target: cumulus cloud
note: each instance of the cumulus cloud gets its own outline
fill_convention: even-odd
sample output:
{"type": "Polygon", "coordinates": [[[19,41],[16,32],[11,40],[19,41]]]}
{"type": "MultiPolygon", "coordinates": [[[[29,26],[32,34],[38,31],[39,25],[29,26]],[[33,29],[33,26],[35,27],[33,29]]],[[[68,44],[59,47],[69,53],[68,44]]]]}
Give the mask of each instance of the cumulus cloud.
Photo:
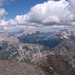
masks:
{"type": "Polygon", "coordinates": [[[4,15],[8,14],[7,13],[4,8],[0,8],[0,21],[4,16],[4,15]]]}
{"type": "Polygon", "coordinates": [[[4,8],[0,8],[0,29],[3,25],[4,26],[8,25],[7,21],[6,21],[2,18],[6,18],[5,17],[4,15],[8,14],[5,10],[4,8]]]}
{"type": "Polygon", "coordinates": [[[8,26],[8,23],[3,19],[1,20],[0,21],[0,26],[8,26]]]}
{"type": "Polygon", "coordinates": [[[65,8],[68,6],[68,2],[64,1],[57,1],[59,2],[53,1],[49,1],[47,2],[42,3],[44,4],[39,4],[31,8],[30,12],[27,14],[27,21],[37,23],[41,23],[47,25],[52,25],[57,24],[63,21],[64,21],[65,18],[68,13],[71,13],[65,8]],[[62,15],[63,15],[63,16],[62,17],[62,15]]]}
{"type": "Polygon", "coordinates": [[[50,0],[41,4],[38,4],[31,8],[29,13],[28,13],[24,15],[17,15],[15,19],[13,20],[12,18],[9,22],[9,24],[13,24],[14,25],[18,24],[22,25],[26,24],[24,25],[30,25],[31,24],[32,26],[33,22],[36,27],[36,24],[47,25],[45,26],[50,25],[50,26],[55,25],[68,25],[70,23],[71,25],[71,22],[75,21],[75,16],[74,9],[73,9],[75,5],[75,4],[74,0],[65,1],[65,0],[56,1],[52,0],[50,0]]]}
{"type": "MultiPolygon", "coordinates": [[[[35,29],[33,30],[37,29],[42,30],[40,29],[42,26],[42,29],[46,29],[50,28],[51,29],[52,28],[53,30],[55,26],[56,29],[57,27],[60,28],[65,28],[63,27],[69,28],[66,26],[75,27],[75,8],[74,10],[75,6],[75,0],[67,0],[69,1],[63,0],[58,1],[52,0],[48,0],[48,1],[41,4],[38,4],[33,7],[31,7],[30,12],[26,13],[28,14],[22,15],[18,15],[14,18],[16,19],[11,19],[8,21],[3,23],[0,24],[3,25],[5,24],[4,23],[6,24],[4,25],[18,25],[17,27],[18,29],[20,25],[20,27],[23,26],[24,26],[27,30],[29,26],[30,29],[35,29]]],[[[4,21],[3,19],[2,21],[4,21]]]]}

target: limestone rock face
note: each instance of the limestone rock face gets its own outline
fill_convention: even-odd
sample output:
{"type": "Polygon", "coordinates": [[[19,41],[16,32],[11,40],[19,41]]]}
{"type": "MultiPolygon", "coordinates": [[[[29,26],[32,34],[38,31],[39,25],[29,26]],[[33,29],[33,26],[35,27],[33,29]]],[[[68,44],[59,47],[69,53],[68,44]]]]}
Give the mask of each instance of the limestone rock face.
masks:
{"type": "Polygon", "coordinates": [[[41,55],[43,52],[44,51],[50,50],[48,49],[50,48],[37,44],[30,44],[24,43],[26,44],[22,43],[19,43],[9,44],[6,42],[0,42],[0,58],[2,58],[8,60],[21,62],[26,63],[30,62],[33,58],[37,55],[41,57],[41,55]]]}
{"type": "Polygon", "coordinates": [[[54,68],[54,69],[58,74],[59,75],[72,75],[72,65],[68,63],[70,62],[64,60],[64,58],[60,55],[54,54],[56,55],[49,55],[47,59],[48,62],[50,66],[54,68]]]}
{"type": "Polygon", "coordinates": [[[51,52],[55,52],[53,53],[61,55],[65,58],[64,59],[69,61],[72,65],[72,67],[75,67],[75,41],[73,40],[67,39],[69,40],[65,40],[57,46],[55,48],[51,49],[51,52]]]}

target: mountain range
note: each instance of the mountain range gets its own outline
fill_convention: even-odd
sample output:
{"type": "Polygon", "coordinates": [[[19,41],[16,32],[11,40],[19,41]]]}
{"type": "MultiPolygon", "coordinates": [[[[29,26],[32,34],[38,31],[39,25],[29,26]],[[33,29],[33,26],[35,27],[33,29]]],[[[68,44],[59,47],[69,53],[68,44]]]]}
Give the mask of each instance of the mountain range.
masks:
{"type": "Polygon", "coordinates": [[[22,29],[23,30],[19,30],[21,31],[14,37],[17,37],[19,40],[19,42],[24,43],[30,43],[39,44],[49,47],[50,49],[53,48],[60,43],[65,39],[73,39],[74,41],[75,37],[75,30],[69,30],[65,29],[63,30],[59,30],[56,32],[52,32],[48,35],[43,35],[41,32],[37,31],[26,31],[22,29]]]}
{"type": "Polygon", "coordinates": [[[75,39],[74,41],[75,31],[73,30],[59,30],[56,32],[50,33],[50,35],[43,35],[41,32],[37,31],[26,31],[22,29],[17,35],[12,35],[12,34],[7,32],[7,33],[0,34],[0,59],[1,57],[0,62],[0,74],[3,75],[8,75],[12,74],[17,75],[36,75],[34,74],[39,75],[75,75],[75,39]]]}
{"type": "MultiPolygon", "coordinates": [[[[5,46],[3,45],[5,47],[6,46],[7,48],[4,49],[4,50],[3,49],[0,52],[4,52],[4,54],[2,54],[3,55],[3,57],[6,57],[9,56],[9,60],[11,60],[11,61],[7,61],[8,60],[0,59],[0,65],[1,65],[2,69],[0,68],[1,69],[0,71],[1,75],[3,74],[4,75],[4,73],[10,75],[11,72],[12,74],[17,75],[18,74],[17,72],[19,71],[21,75],[22,73],[25,74],[25,73],[27,74],[30,75],[30,70],[32,72],[32,75],[34,75],[36,73],[34,72],[36,69],[37,68],[38,71],[37,71],[38,72],[37,75],[41,75],[39,74],[40,73],[40,71],[42,72],[43,75],[74,75],[75,74],[75,63],[74,62],[75,62],[75,57],[74,57],[75,49],[74,48],[75,48],[75,41],[74,40],[71,40],[69,39],[67,40],[67,39],[62,42],[59,45],[50,50],[49,50],[49,48],[47,50],[44,48],[44,50],[41,48],[42,46],[39,45],[36,45],[34,46],[34,45],[30,45],[30,44],[20,44],[18,45],[15,43],[16,45],[14,45],[15,46],[17,45],[20,49],[18,49],[18,52],[17,51],[16,49],[9,47],[9,45],[8,46],[5,45],[5,46]],[[19,57],[19,59],[21,59],[25,57],[26,54],[30,51],[31,51],[32,55],[34,55],[31,61],[29,61],[29,64],[25,64],[25,63],[18,63],[23,61],[18,61],[18,62],[12,62],[16,60],[11,60],[10,58],[12,57],[12,59],[15,58],[16,59],[16,57],[18,58],[19,57]],[[36,54],[35,51],[32,50],[29,50],[33,48],[35,48],[36,49],[36,51],[38,51],[40,50],[39,47],[42,49],[42,51],[38,52],[36,54]],[[19,53],[20,54],[20,56],[17,56],[15,57],[14,55],[17,53],[19,53]],[[26,51],[26,54],[25,55],[23,55],[24,51],[26,51]],[[15,68],[16,69],[11,71],[12,68],[15,68]],[[19,52],[20,49],[25,48],[19,52]],[[29,47],[30,49],[27,48],[29,47]],[[19,46],[21,46],[20,48],[19,46]],[[6,51],[4,52],[4,50],[6,51]],[[27,67],[27,68],[24,68],[27,67]],[[23,46],[25,46],[23,47],[23,46]],[[11,49],[9,50],[9,49],[11,49]],[[7,53],[5,54],[5,53],[7,53]],[[23,57],[23,56],[25,56],[23,57]],[[18,66],[18,65],[20,65],[18,66]],[[23,66],[23,65],[25,65],[23,66]],[[26,66],[24,67],[24,66],[26,66]],[[36,66],[36,68],[35,67],[36,66]],[[7,67],[5,68],[5,67],[7,67]],[[32,67],[30,68],[30,67],[32,67]],[[40,68],[38,69],[38,68],[40,68]],[[33,70],[34,69],[34,71],[33,70]],[[17,70],[15,71],[15,70],[17,70]],[[26,70],[28,70],[26,71],[26,70]],[[39,70],[41,70],[39,71],[39,70]],[[23,52],[23,53],[22,53],[23,52]],[[33,53],[32,52],[33,52],[33,53]],[[35,53],[35,54],[34,53],[35,53]],[[10,55],[10,56],[9,56],[10,55]],[[19,69],[20,68],[20,69],[19,69]],[[25,70],[25,71],[24,71],[25,70]],[[4,72],[3,71],[4,71],[4,72]],[[7,72],[8,71],[8,72],[7,72]],[[21,71],[21,72],[20,72],[21,71]],[[28,71],[29,71],[29,72],[28,71]],[[33,72],[32,71],[33,71],[33,72]],[[33,73],[34,73],[34,74],[33,73]]],[[[30,57],[30,56],[27,56],[27,57],[30,57]]],[[[2,44],[2,43],[1,43],[2,44]]],[[[10,46],[11,46],[11,45],[10,46]]],[[[0,55],[1,55],[1,54],[0,55]]],[[[30,54],[29,54],[30,55],[30,54]]],[[[28,58],[27,58],[28,59],[28,58]]],[[[27,63],[28,63],[28,62],[27,63]]]]}

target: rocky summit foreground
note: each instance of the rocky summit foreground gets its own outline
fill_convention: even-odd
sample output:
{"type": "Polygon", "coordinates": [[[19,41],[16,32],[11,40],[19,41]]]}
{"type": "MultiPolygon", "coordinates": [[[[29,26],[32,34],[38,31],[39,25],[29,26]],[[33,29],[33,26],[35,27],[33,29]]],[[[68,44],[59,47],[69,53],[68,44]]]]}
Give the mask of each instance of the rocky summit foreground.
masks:
{"type": "Polygon", "coordinates": [[[0,75],[45,75],[45,73],[42,69],[41,71],[41,68],[37,67],[37,66],[24,63],[15,62],[9,61],[2,59],[0,59],[0,75]]]}

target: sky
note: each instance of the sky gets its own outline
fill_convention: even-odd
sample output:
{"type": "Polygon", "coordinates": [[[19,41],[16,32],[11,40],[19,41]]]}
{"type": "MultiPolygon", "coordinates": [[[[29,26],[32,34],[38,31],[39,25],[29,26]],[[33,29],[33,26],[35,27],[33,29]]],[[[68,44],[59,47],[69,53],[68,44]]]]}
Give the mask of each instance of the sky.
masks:
{"type": "Polygon", "coordinates": [[[59,29],[74,29],[75,27],[75,0],[30,0],[32,1],[28,0],[0,0],[0,32],[12,32],[19,31],[21,29],[25,29],[27,31],[39,31],[44,32],[55,31],[59,29]]]}

